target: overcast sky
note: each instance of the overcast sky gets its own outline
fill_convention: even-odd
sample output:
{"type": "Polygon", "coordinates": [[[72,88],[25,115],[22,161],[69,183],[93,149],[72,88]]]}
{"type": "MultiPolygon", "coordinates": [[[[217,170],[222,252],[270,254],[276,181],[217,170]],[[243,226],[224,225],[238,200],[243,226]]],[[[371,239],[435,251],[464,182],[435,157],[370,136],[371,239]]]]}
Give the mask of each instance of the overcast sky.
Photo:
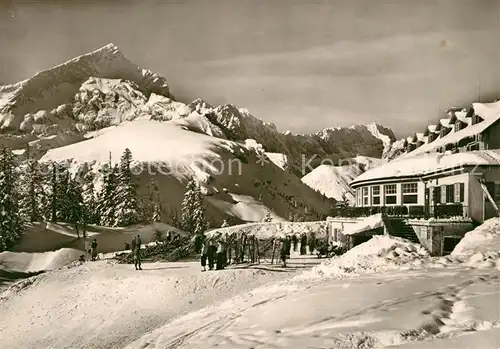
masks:
{"type": "Polygon", "coordinates": [[[0,0],[0,84],[12,83],[29,77],[35,73],[112,42],[133,62],[165,76],[177,98],[188,103],[199,96],[212,104],[231,103],[248,109],[256,116],[276,123],[280,129],[298,132],[310,132],[329,127],[375,122],[390,126],[400,136],[419,131],[428,123],[436,120],[447,107],[500,98],[500,0],[362,0],[298,1],[278,0],[118,1],[11,1],[0,0]]]}

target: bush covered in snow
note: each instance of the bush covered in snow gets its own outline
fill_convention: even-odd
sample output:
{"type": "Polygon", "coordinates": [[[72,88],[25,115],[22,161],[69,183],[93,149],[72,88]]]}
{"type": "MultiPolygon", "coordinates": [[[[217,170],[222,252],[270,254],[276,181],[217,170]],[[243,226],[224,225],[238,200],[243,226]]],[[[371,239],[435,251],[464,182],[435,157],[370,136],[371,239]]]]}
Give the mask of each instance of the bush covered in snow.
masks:
{"type": "MultiPolygon", "coordinates": [[[[154,261],[166,261],[173,262],[192,257],[195,255],[194,245],[189,237],[178,237],[180,238],[165,242],[161,242],[154,244],[150,244],[140,251],[142,259],[150,259],[154,261]]],[[[133,254],[125,252],[115,256],[115,259],[122,263],[133,263],[133,254]]]]}

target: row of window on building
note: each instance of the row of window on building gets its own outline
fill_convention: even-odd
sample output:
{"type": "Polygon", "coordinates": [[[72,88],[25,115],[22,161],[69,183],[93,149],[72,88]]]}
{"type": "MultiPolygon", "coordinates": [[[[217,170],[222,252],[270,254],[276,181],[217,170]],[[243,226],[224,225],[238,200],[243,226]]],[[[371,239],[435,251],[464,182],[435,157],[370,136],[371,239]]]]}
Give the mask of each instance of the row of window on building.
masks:
{"type": "MultiPolygon", "coordinates": [[[[364,187],[356,189],[356,206],[379,206],[383,203],[385,205],[396,205],[398,201],[397,198],[398,195],[397,184],[387,184],[385,185],[377,185],[364,187]]],[[[464,202],[465,197],[464,183],[454,183],[456,184],[438,186],[429,188],[429,196],[431,204],[446,203],[453,203],[464,202]]],[[[418,204],[418,182],[412,182],[410,183],[401,183],[401,204],[418,204]]]]}
{"type": "Polygon", "coordinates": [[[464,183],[456,183],[449,185],[443,185],[429,188],[429,196],[431,205],[437,204],[452,203],[463,203],[465,198],[465,188],[464,183]]]}

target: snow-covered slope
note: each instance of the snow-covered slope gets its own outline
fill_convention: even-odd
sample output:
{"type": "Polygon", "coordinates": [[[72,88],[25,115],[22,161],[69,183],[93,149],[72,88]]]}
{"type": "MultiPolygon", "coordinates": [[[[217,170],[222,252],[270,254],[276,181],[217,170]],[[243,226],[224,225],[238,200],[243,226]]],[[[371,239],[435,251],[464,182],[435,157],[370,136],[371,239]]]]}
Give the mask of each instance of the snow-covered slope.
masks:
{"type": "Polygon", "coordinates": [[[50,150],[40,161],[45,162],[70,160],[75,164],[101,165],[107,163],[110,155],[117,162],[126,147],[132,151],[135,160],[142,163],[151,164],[160,163],[168,166],[169,174],[181,179],[196,177],[199,182],[203,183],[208,182],[208,177],[218,170],[213,164],[222,158],[212,150],[217,147],[226,147],[232,151],[242,152],[243,148],[236,143],[184,130],[174,123],[145,120],[137,120],[124,123],[98,137],[64,147],[50,150]]]}
{"type": "MultiPolygon", "coordinates": [[[[145,191],[150,177],[155,178],[159,185],[161,198],[168,209],[180,211],[180,205],[186,181],[190,178],[195,178],[202,186],[206,194],[210,195],[207,212],[215,224],[220,224],[222,220],[231,217],[239,221],[261,221],[268,211],[275,212],[276,216],[287,217],[290,211],[301,211],[306,205],[316,218],[326,213],[329,205],[328,200],[305,185],[297,177],[282,170],[270,162],[261,162],[252,142],[247,145],[211,136],[202,131],[209,126],[206,119],[195,111],[186,118],[167,121],[144,120],[140,119],[124,123],[95,134],[85,141],[50,150],[40,159],[43,164],[51,161],[68,163],[72,173],[89,170],[97,172],[100,167],[108,162],[110,153],[112,161],[118,161],[125,148],[130,148],[134,159],[134,171],[140,179],[139,191],[145,191]],[[250,197],[243,203],[234,197],[250,197]],[[301,204],[297,207],[293,206],[296,201],[301,204]]],[[[99,183],[99,177],[95,180],[99,183]]]]}
{"type": "Polygon", "coordinates": [[[352,190],[349,186],[350,181],[351,181],[362,173],[361,169],[357,165],[349,166],[351,165],[342,166],[320,165],[308,174],[302,177],[302,181],[309,186],[326,196],[341,201],[344,194],[350,202],[354,202],[354,197],[352,190]]]}
{"type": "Polygon", "coordinates": [[[281,153],[264,152],[265,156],[278,167],[284,170],[287,170],[288,166],[288,159],[286,155],[281,153]]]}
{"type": "Polygon", "coordinates": [[[302,181],[313,189],[318,191],[328,197],[339,201],[343,200],[343,194],[352,203],[354,203],[354,195],[349,185],[349,183],[368,169],[379,166],[383,161],[379,159],[360,156],[358,156],[345,162],[345,164],[341,166],[335,166],[324,164],[317,167],[312,171],[303,177],[302,176],[302,181]]]}
{"type": "Polygon", "coordinates": [[[23,281],[1,293],[3,316],[1,320],[4,345],[10,348],[44,347],[147,348],[330,348],[349,349],[353,348],[450,349],[486,348],[497,349],[500,337],[500,316],[497,305],[500,294],[500,279],[493,255],[497,252],[500,223],[498,217],[477,228],[457,251],[457,256],[431,257],[422,246],[397,237],[377,236],[339,256],[325,260],[318,266],[299,274],[295,271],[311,265],[317,258],[303,259],[293,253],[286,269],[270,265],[263,259],[260,266],[231,267],[224,271],[200,273],[198,263],[190,262],[170,263],[143,263],[144,272],[136,272],[131,265],[98,262],[47,273],[23,281]],[[492,263],[474,264],[479,253],[492,263]]]}

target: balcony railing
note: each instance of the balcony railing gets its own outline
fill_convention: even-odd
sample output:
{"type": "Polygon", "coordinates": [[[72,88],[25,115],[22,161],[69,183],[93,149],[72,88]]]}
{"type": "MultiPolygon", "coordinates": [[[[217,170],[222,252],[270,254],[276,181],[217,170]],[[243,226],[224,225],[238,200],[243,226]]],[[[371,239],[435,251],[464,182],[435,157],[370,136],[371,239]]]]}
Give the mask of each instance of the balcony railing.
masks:
{"type": "Polygon", "coordinates": [[[468,207],[460,203],[454,203],[452,204],[442,204],[430,206],[427,212],[426,211],[425,206],[413,205],[387,206],[357,207],[337,207],[331,210],[330,216],[337,217],[347,217],[351,218],[364,217],[380,213],[386,216],[393,217],[422,218],[441,218],[464,217],[468,217],[468,207]]]}

